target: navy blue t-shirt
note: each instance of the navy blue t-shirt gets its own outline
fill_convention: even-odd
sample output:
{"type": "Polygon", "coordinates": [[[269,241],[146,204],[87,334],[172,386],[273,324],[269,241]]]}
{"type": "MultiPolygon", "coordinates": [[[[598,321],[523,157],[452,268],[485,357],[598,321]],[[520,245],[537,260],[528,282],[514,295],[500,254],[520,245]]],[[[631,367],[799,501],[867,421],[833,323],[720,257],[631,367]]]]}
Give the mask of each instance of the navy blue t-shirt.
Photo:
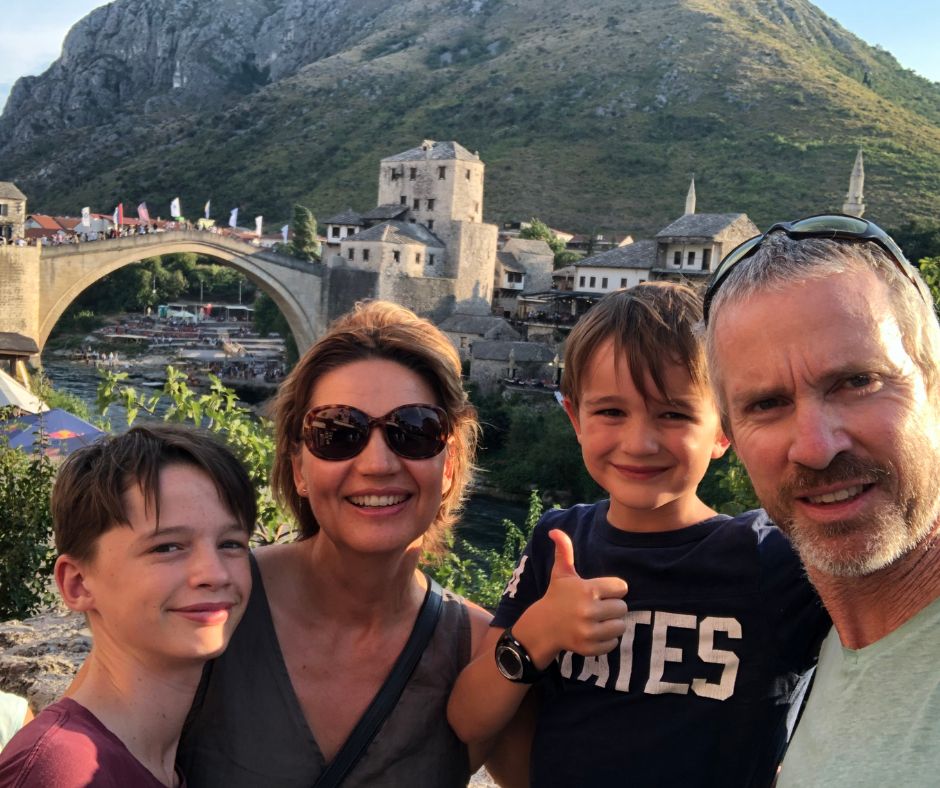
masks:
{"type": "Polygon", "coordinates": [[[501,600],[492,625],[502,628],[512,625],[524,610],[546,592],[555,555],[549,530],[563,529],[573,541],[576,569],[583,578],[617,576],[627,581],[627,629],[616,650],[597,658],[562,652],[546,676],[531,760],[531,784],[538,788],[582,786],[770,786],[786,743],[788,711],[797,708],[806,684],[800,677],[812,668],[830,621],[789,542],[760,509],[731,518],[724,515],[672,532],[634,533],[616,529],[607,522],[607,501],[547,512],[540,521],[501,600]]]}

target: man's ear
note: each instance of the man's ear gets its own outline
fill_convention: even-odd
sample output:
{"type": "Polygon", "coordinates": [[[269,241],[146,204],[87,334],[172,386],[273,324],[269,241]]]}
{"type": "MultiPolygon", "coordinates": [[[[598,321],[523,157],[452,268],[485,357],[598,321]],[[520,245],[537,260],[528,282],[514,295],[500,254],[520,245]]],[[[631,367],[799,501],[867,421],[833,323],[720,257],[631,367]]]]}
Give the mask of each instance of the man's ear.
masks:
{"type": "Polygon", "coordinates": [[[63,554],[57,558],[54,568],[54,578],[60,594],[65,604],[73,611],[86,613],[94,608],[94,597],[86,581],[87,561],[81,561],[67,554],[63,554]]]}
{"type": "Polygon", "coordinates": [[[711,455],[712,459],[717,459],[723,456],[729,447],[731,442],[725,434],[723,430],[720,430],[716,438],[711,455]]]}
{"type": "Polygon", "coordinates": [[[576,434],[577,438],[580,444],[580,425],[577,405],[576,407],[569,397],[564,397],[562,403],[576,434]]]}

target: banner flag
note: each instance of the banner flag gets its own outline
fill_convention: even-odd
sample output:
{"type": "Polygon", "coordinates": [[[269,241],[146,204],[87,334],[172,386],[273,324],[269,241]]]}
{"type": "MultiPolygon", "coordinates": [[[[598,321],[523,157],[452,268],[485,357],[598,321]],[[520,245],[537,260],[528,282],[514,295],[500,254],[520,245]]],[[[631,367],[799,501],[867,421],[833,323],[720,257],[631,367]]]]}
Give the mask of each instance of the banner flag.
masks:
{"type": "Polygon", "coordinates": [[[148,209],[145,202],[141,202],[138,206],[137,210],[139,221],[150,224],[150,218],[148,209]]]}
{"type": "Polygon", "coordinates": [[[285,244],[288,242],[289,226],[290,225],[286,224],[281,228],[282,239],[285,244]]]}
{"type": "Polygon", "coordinates": [[[122,226],[124,222],[123,209],[123,203],[119,203],[114,212],[113,217],[113,222],[116,227],[122,226]]]}
{"type": "Polygon", "coordinates": [[[262,228],[263,216],[256,216],[255,219],[256,235],[261,238],[262,232],[262,228]]]}
{"type": "Polygon", "coordinates": [[[238,211],[240,209],[236,208],[232,209],[230,214],[230,218],[228,223],[229,227],[235,228],[237,227],[238,211]]]}
{"type": "Polygon", "coordinates": [[[211,200],[207,200],[204,207],[204,214],[206,220],[210,219],[210,206],[211,200]]]}
{"type": "Polygon", "coordinates": [[[171,217],[176,218],[180,218],[182,215],[179,197],[173,199],[171,203],[170,210],[171,217]]]}
{"type": "Polygon", "coordinates": [[[81,209],[81,224],[83,227],[90,228],[91,224],[90,208],[86,206],[81,209]]]}

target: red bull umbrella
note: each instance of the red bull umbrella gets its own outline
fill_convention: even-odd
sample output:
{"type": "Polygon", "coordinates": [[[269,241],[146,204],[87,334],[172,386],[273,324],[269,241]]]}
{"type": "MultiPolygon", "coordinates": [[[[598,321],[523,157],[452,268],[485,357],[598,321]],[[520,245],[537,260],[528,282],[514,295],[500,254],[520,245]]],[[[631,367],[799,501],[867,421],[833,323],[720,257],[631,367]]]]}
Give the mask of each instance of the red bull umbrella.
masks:
{"type": "Polygon", "coordinates": [[[10,448],[21,448],[28,452],[38,452],[40,445],[45,441],[46,453],[50,456],[64,456],[82,446],[92,443],[104,433],[100,429],[78,417],[62,409],[52,409],[45,412],[17,417],[6,422],[3,428],[10,448]]]}

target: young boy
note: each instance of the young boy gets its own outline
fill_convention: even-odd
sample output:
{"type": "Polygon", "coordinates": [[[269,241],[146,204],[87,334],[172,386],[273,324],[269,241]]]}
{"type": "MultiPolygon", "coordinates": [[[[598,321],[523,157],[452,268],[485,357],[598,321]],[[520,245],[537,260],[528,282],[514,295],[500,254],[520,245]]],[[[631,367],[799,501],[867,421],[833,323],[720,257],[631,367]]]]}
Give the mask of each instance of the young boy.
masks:
{"type": "Polygon", "coordinates": [[[184,781],[174,768],[179,736],[206,661],[223,651],[243,611],[250,592],[248,541],[256,516],[255,492],[243,467],[228,450],[201,433],[167,425],[137,427],[78,450],[61,466],[51,499],[57,552],[54,580],[67,607],[84,613],[93,636],[92,651],[63,699],[45,709],[13,738],[0,756],[0,786],[75,788],[79,786],[178,786],[184,781]]]}
{"type": "Polygon", "coordinates": [[[605,296],[575,326],[566,345],[563,395],[589,473],[610,495],[609,501],[548,512],[541,518],[497,609],[488,642],[459,678],[449,703],[449,721],[464,741],[482,740],[499,730],[514,713],[532,684],[539,682],[541,693],[531,758],[532,786],[770,786],[786,742],[788,713],[801,695],[801,675],[810,668],[829,623],[785,536],[758,510],[733,518],[717,514],[695,494],[710,461],[723,455],[728,446],[708,387],[702,346],[692,329],[702,316],[699,297],[686,286],[657,281],[605,296]]]}

